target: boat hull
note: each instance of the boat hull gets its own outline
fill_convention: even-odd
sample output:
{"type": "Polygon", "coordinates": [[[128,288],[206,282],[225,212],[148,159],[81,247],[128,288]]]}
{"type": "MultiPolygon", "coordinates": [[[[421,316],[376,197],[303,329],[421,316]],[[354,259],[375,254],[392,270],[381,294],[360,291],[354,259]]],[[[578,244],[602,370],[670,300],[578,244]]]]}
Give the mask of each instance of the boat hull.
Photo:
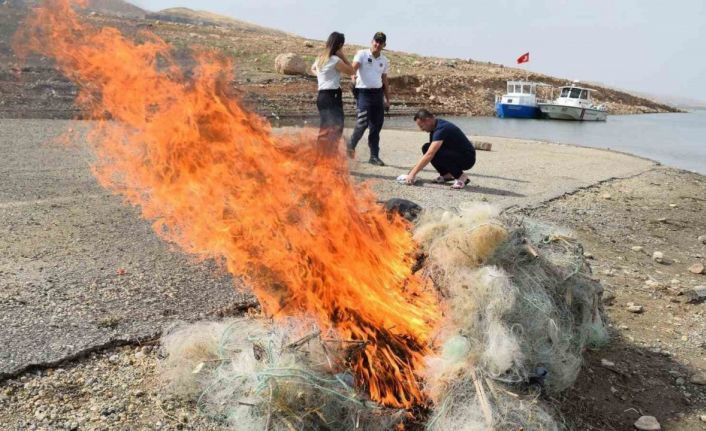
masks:
{"type": "Polygon", "coordinates": [[[570,106],[566,106],[551,104],[540,104],[539,108],[543,116],[553,119],[575,121],[606,121],[607,117],[607,112],[602,110],[570,106]]]}
{"type": "Polygon", "coordinates": [[[499,118],[539,118],[541,113],[537,106],[522,105],[510,104],[496,103],[496,113],[499,118]]]}

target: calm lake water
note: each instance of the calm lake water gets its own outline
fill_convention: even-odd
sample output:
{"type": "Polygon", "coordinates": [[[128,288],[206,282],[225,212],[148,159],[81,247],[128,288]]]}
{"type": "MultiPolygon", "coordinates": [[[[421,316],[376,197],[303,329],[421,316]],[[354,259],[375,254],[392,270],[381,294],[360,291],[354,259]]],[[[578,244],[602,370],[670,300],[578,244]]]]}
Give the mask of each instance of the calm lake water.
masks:
{"type": "MultiPolygon", "coordinates": [[[[576,122],[547,120],[501,119],[493,117],[442,117],[456,123],[466,134],[477,135],[522,138],[598,148],[607,148],[646,157],[666,165],[696,172],[706,175],[706,110],[694,110],[687,113],[630,115],[609,115],[607,122],[576,122]]],[[[406,117],[386,118],[384,127],[408,129],[416,129],[414,122],[406,117]]]]}

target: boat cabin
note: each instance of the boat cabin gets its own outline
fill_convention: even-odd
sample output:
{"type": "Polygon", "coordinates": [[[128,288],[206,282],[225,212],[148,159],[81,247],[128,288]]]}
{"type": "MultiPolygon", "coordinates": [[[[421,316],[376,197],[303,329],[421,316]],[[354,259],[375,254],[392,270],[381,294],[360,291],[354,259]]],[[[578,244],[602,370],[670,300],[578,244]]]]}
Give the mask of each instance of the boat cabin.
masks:
{"type": "Polygon", "coordinates": [[[591,90],[583,88],[575,87],[561,87],[561,92],[559,97],[565,98],[576,99],[590,100],[590,92],[591,90]]]}
{"type": "Polygon", "coordinates": [[[536,91],[537,83],[524,81],[507,81],[507,92],[497,101],[503,104],[514,105],[536,106],[536,91]]]}
{"type": "Polygon", "coordinates": [[[586,88],[571,85],[558,88],[560,89],[559,97],[554,102],[554,103],[566,106],[572,106],[584,108],[604,110],[604,106],[595,106],[592,100],[591,93],[593,90],[586,88]]]}

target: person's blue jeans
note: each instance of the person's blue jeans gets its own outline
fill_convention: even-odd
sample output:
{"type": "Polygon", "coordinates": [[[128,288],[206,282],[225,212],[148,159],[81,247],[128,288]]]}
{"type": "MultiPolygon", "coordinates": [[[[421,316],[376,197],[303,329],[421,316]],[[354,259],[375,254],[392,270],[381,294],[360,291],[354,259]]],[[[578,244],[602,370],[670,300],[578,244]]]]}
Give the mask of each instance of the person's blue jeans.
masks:
{"type": "Polygon", "coordinates": [[[384,122],[384,101],[382,88],[378,89],[358,89],[357,106],[357,113],[356,124],[348,145],[348,150],[354,150],[362,137],[366,129],[368,129],[368,142],[371,157],[379,157],[379,150],[380,132],[384,122]]]}

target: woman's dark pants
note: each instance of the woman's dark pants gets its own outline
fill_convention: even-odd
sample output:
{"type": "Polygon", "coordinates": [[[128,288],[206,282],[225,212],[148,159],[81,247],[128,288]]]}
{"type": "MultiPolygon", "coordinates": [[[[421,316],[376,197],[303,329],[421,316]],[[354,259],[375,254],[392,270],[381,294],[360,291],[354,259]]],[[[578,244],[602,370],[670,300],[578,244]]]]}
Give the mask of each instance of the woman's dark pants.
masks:
{"type": "Polygon", "coordinates": [[[320,129],[318,137],[319,148],[323,153],[332,154],[337,151],[339,141],[342,136],[344,125],[344,114],[342,100],[342,92],[340,88],[333,90],[319,90],[317,100],[317,106],[320,116],[320,129]]]}

